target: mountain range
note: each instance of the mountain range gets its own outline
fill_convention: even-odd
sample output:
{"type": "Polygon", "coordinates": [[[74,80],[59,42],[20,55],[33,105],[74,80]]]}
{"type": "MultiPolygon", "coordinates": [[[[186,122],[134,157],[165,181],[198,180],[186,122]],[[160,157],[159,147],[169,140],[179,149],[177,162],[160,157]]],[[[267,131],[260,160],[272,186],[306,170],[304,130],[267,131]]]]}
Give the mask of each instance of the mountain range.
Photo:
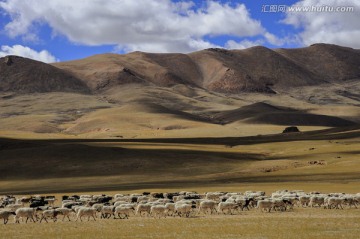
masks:
{"type": "Polygon", "coordinates": [[[261,46],[257,46],[242,50],[231,50],[212,48],[187,54],[167,54],[136,52],[125,54],[101,54],[78,60],[48,64],[17,56],[7,56],[0,59],[0,83],[1,111],[0,130],[16,132],[48,133],[94,137],[148,137],[204,135],[224,136],[238,134],[243,135],[279,132],[281,127],[288,125],[304,126],[306,130],[328,127],[341,127],[360,123],[360,90],[360,50],[330,44],[315,44],[308,47],[293,49],[270,49],[261,46]]]}

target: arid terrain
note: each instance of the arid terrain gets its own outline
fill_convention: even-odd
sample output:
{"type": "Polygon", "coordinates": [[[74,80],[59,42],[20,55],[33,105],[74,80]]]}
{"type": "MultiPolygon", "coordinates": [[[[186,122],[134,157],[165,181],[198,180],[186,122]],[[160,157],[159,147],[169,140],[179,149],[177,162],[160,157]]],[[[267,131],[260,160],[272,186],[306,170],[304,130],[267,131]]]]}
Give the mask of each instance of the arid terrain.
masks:
{"type": "MultiPolygon", "coordinates": [[[[154,54],[138,52],[123,55],[105,54],[74,61],[55,63],[51,65],[15,56],[0,58],[0,194],[14,194],[19,195],[100,192],[125,192],[193,190],[201,192],[260,190],[269,192],[281,189],[332,192],[359,193],[360,182],[360,50],[334,45],[316,44],[305,48],[293,49],[268,49],[264,47],[255,47],[244,50],[209,49],[188,54],[154,54]],[[299,133],[282,133],[287,126],[298,126],[299,133]]],[[[226,217],[180,219],[168,218],[163,226],[162,221],[133,219],[97,224],[109,231],[105,237],[139,238],[146,234],[150,237],[179,238],[195,238],[192,232],[198,232],[196,238],[237,238],[240,232],[245,238],[304,238],[315,237],[338,238],[340,234],[354,239],[359,232],[359,210],[327,211],[299,208],[294,212],[266,215],[262,213],[248,214],[226,217]],[[111,229],[120,227],[137,233],[125,235],[111,229]],[[259,226],[268,233],[268,237],[259,232],[259,226]],[[325,218],[329,224],[320,224],[325,218]],[[198,225],[204,225],[199,231],[198,225]]],[[[89,225],[97,223],[71,224],[64,233],[63,222],[52,225],[23,225],[31,237],[41,231],[41,238],[48,238],[49,234],[65,238],[76,230],[85,232],[77,238],[86,238],[90,235],[102,236],[101,232],[89,225]]],[[[0,232],[3,238],[18,234],[18,225],[8,225],[7,229],[0,232]]]]}

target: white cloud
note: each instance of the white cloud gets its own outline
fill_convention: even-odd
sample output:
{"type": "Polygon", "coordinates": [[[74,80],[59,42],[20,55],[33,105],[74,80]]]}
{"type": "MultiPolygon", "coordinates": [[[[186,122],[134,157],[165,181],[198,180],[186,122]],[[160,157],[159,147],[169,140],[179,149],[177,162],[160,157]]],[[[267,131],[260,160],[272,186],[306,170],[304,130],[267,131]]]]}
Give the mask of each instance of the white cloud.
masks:
{"type": "Polygon", "coordinates": [[[4,27],[7,34],[12,37],[31,35],[35,27],[42,24],[48,24],[53,30],[55,34],[66,36],[72,42],[89,45],[115,44],[120,48],[127,51],[138,50],[153,52],[188,52],[214,45],[203,39],[206,36],[232,35],[238,37],[245,37],[261,35],[266,33],[260,22],[252,18],[244,4],[228,5],[212,0],[208,0],[202,8],[194,10],[194,3],[187,1],[175,3],[170,0],[109,0],[105,1],[99,0],[53,0],[49,1],[41,0],[6,0],[0,2],[0,7],[13,19],[4,27]]]}
{"type": "Polygon", "coordinates": [[[243,40],[239,42],[237,42],[233,40],[229,40],[225,45],[225,48],[232,49],[245,49],[251,47],[260,45],[264,44],[264,41],[262,40],[251,41],[249,40],[243,40]]]}
{"type": "Polygon", "coordinates": [[[286,24],[292,25],[297,28],[302,29],[298,36],[303,45],[308,45],[321,42],[324,43],[329,43],[352,47],[356,48],[360,48],[360,13],[359,15],[360,7],[360,1],[356,0],[319,0],[315,2],[311,0],[302,0],[292,6],[304,7],[319,6],[341,7],[345,6],[354,7],[354,12],[308,12],[304,11],[300,12],[287,12],[285,19],[282,22],[286,24]]]}
{"type": "Polygon", "coordinates": [[[20,45],[15,45],[11,47],[12,46],[3,45],[1,48],[0,53],[0,57],[3,57],[7,55],[15,55],[24,57],[48,63],[54,62],[58,61],[52,54],[45,50],[39,51],[39,52],[32,49],[31,48],[20,45]]]}

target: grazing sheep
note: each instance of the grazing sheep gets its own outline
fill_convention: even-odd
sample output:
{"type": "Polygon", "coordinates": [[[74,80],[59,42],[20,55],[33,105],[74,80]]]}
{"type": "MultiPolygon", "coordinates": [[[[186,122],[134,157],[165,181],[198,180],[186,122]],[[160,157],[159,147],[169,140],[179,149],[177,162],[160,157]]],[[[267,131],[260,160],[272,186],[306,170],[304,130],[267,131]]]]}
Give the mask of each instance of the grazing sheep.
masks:
{"type": "Polygon", "coordinates": [[[75,212],[73,209],[63,208],[56,208],[55,210],[58,212],[63,215],[63,218],[62,220],[63,222],[66,216],[70,222],[71,221],[69,215],[75,212]]]}
{"type": "Polygon", "coordinates": [[[217,209],[218,213],[228,214],[230,213],[232,215],[234,211],[235,210],[239,208],[238,204],[230,202],[220,202],[217,209]]]}
{"type": "Polygon", "coordinates": [[[21,218],[26,217],[26,224],[29,218],[30,219],[35,223],[35,222],[34,218],[38,209],[36,208],[19,208],[15,211],[15,215],[16,213],[14,220],[15,218],[15,223],[20,223],[19,220],[21,218]]]}
{"type": "Polygon", "coordinates": [[[93,203],[92,208],[96,209],[97,212],[101,212],[101,208],[102,209],[104,205],[99,203],[95,203],[97,204],[94,204],[93,203]]]}
{"type": "Polygon", "coordinates": [[[115,213],[114,215],[115,207],[116,206],[103,206],[101,210],[101,218],[110,218],[111,216],[112,214],[115,220],[115,213]]]}
{"type": "Polygon", "coordinates": [[[166,218],[167,211],[167,207],[164,205],[155,205],[151,207],[150,214],[152,216],[155,218],[157,215],[160,219],[162,216],[166,218]]]}
{"type": "Polygon", "coordinates": [[[130,203],[127,201],[116,201],[114,204],[115,207],[122,205],[125,205],[130,203]]]}
{"type": "Polygon", "coordinates": [[[324,208],[332,209],[333,208],[339,209],[343,209],[342,204],[346,202],[347,199],[346,198],[330,197],[328,198],[327,198],[325,202],[326,202],[326,205],[324,205],[324,208]]]}
{"type": "Polygon", "coordinates": [[[75,206],[81,206],[84,204],[81,202],[67,202],[62,204],[62,208],[66,208],[70,209],[74,207],[75,206]]]}
{"type": "Polygon", "coordinates": [[[115,212],[114,213],[119,216],[120,219],[124,219],[126,218],[127,220],[132,212],[135,216],[135,210],[134,206],[130,205],[121,205],[115,208],[115,212]]]}
{"type": "Polygon", "coordinates": [[[138,215],[138,213],[141,217],[143,216],[150,215],[150,211],[151,211],[152,204],[138,204],[136,210],[136,215],[138,215]]]}
{"type": "Polygon", "coordinates": [[[270,212],[274,205],[274,203],[272,201],[268,200],[259,200],[257,203],[257,208],[262,211],[265,211],[263,210],[270,212]]]}
{"type": "Polygon", "coordinates": [[[23,206],[23,204],[9,204],[4,207],[9,210],[10,211],[11,211],[15,212],[18,208],[22,208],[23,206]]]}
{"type": "Polygon", "coordinates": [[[48,202],[49,207],[50,206],[54,206],[55,202],[57,199],[55,198],[46,198],[45,201],[48,202]]]}
{"type": "Polygon", "coordinates": [[[175,204],[175,210],[177,214],[181,217],[185,216],[188,217],[189,217],[191,213],[196,207],[195,205],[185,204],[175,204]]]}
{"type": "Polygon", "coordinates": [[[306,207],[310,205],[310,198],[312,197],[305,195],[301,196],[299,198],[300,205],[303,207],[306,207]]]}
{"type": "Polygon", "coordinates": [[[208,213],[213,214],[211,213],[216,213],[216,206],[218,205],[216,201],[210,200],[204,200],[206,201],[201,201],[200,204],[199,208],[198,213],[202,213],[206,214],[208,213]]]}
{"type": "Polygon", "coordinates": [[[96,211],[97,213],[96,209],[92,208],[82,207],[80,207],[77,212],[77,217],[75,221],[77,221],[79,218],[81,222],[82,220],[82,216],[88,216],[88,222],[90,219],[91,216],[96,222],[95,216],[96,218],[96,211]]]}
{"type": "Polygon", "coordinates": [[[7,224],[8,220],[11,215],[16,215],[15,212],[11,211],[0,211],[0,219],[3,219],[4,220],[4,224],[7,224]]]}
{"type": "Polygon", "coordinates": [[[219,192],[209,192],[205,194],[207,195],[206,196],[205,199],[210,200],[216,201],[218,202],[220,201],[220,197],[225,195],[225,193],[219,192]]]}
{"type": "Polygon", "coordinates": [[[325,198],[322,196],[312,196],[310,199],[310,201],[309,206],[313,207],[317,205],[317,206],[321,207],[324,203],[325,202],[325,198]]]}
{"type": "Polygon", "coordinates": [[[248,210],[250,210],[250,208],[249,208],[251,203],[254,202],[255,202],[253,198],[249,198],[239,197],[234,200],[234,203],[236,203],[242,211],[246,208],[248,210]]]}
{"type": "Polygon", "coordinates": [[[170,216],[174,216],[175,214],[175,203],[166,203],[165,206],[167,209],[167,215],[170,216]]]}
{"type": "Polygon", "coordinates": [[[53,219],[54,222],[58,221],[57,220],[57,215],[61,213],[60,212],[55,210],[56,209],[51,209],[53,210],[46,210],[42,212],[42,216],[40,220],[40,224],[41,223],[43,219],[48,223],[47,218],[49,218],[53,219]]]}

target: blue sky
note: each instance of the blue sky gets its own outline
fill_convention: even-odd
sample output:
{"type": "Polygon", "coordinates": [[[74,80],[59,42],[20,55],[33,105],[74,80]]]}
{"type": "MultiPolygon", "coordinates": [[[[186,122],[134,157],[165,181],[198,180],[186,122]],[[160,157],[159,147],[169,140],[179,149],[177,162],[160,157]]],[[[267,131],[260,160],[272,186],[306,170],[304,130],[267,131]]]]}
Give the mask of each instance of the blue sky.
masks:
{"type": "Polygon", "coordinates": [[[137,50],[151,52],[189,52],[211,47],[221,47],[229,49],[241,49],[257,45],[263,45],[270,48],[289,47],[301,47],[320,42],[331,43],[360,49],[360,16],[359,11],[360,1],[354,0],[231,0],[226,1],[206,0],[196,0],[190,1],[172,0],[79,0],[75,1],[65,0],[0,0],[0,56],[15,54],[47,62],[72,60],[86,57],[91,55],[112,52],[121,54],[137,50]],[[302,8],[319,6],[346,7],[353,8],[341,12],[334,9],[327,11],[318,10],[306,11],[302,8]],[[270,12],[271,7],[287,6],[285,11],[274,10],[270,12]],[[286,9],[296,5],[300,10],[296,12],[286,9]]]}

